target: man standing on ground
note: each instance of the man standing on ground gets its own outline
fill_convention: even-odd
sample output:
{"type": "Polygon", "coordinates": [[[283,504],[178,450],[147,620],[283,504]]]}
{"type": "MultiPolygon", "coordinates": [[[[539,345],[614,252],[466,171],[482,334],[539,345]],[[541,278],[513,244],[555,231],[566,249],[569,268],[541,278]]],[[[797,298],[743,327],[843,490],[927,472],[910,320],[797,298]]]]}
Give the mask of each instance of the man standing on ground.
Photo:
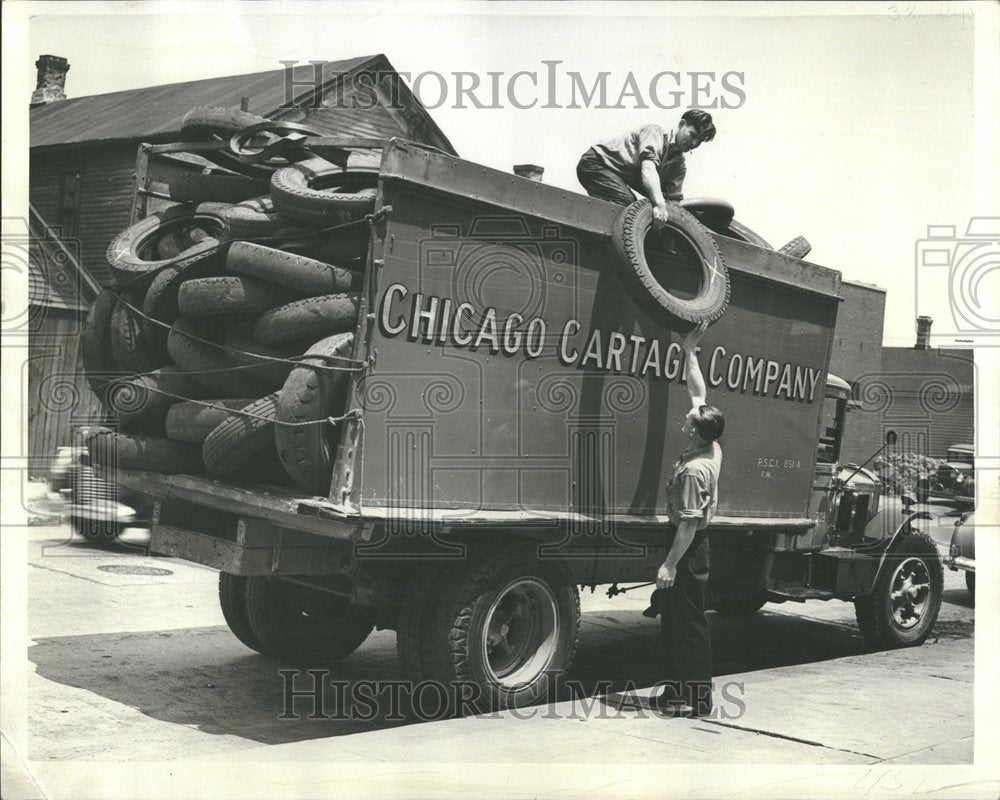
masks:
{"type": "Polygon", "coordinates": [[[635,199],[632,190],[652,201],[654,221],[659,224],[666,223],[668,216],[666,200],[677,202],[682,199],[682,186],[686,171],[684,154],[713,139],[716,132],[710,113],[691,108],[683,114],[677,130],[665,133],[659,125],[651,124],[626,132],[623,136],[592,146],[581,158],[577,167],[578,180],[590,196],[623,205],[630,205],[635,199]]]}
{"type": "Polygon", "coordinates": [[[724,417],[716,407],[705,404],[706,388],[697,357],[698,344],[707,326],[702,324],[686,336],[683,343],[686,360],[686,382],[692,405],[681,426],[689,443],[674,467],[667,489],[667,512],[676,534],[656,577],[666,671],[666,685],[656,704],[659,710],[675,716],[707,716],[712,710],[712,680],[711,638],[705,611],[709,566],[709,545],[706,530],[718,506],[718,478],[722,461],[722,451],[717,441],[724,432],[724,417]]]}

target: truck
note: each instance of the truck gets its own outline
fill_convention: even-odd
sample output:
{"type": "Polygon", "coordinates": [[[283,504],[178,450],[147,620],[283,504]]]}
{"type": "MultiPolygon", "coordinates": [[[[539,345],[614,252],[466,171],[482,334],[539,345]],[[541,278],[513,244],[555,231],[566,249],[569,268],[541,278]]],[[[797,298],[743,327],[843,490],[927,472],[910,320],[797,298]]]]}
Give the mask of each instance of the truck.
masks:
{"type": "MultiPolygon", "coordinates": [[[[570,667],[580,634],[580,589],[649,583],[671,544],[674,530],[665,514],[665,483],[684,442],[679,428],[689,407],[680,342],[684,316],[659,313],[664,295],[680,309],[696,307],[708,284],[723,279],[729,301],[702,339],[700,353],[711,401],[727,416],[718,510],[709,529],[711,557],[710,604],[721,615],[751,615],[770,602],[852,601],[863,637],[876,648],[919,645],[932,630],[941,601],[943,570],[937,548],[917,527],[921,514],[882,509],[882,484],[865,466],[839,463],[851,387],[828,371],[840,296],[840,272],[777,252],[737,223],[707,215],[700,235],[716,255],[706,260],[691,248],[690,224],[659,244],[642,229],[633,230],[634,262],[624,263],[622,207],[462,160],[403,139],[380,143],[374,211],[363,222],[368,243],[344,412],[336,430],[328,491],[315,494],[277,483],[123,468],[109,478],[153,499],[151,550],[218,569],[221,609],[235,637],[252,649],[294,664],[328,663],[349,656],[375,628],[395,630],[400,663],[412,678],[469,687],[492,708],[536,703],[570,667]],[[636,264],[653,277],[653,284],[636,281],[636,264]]],[[[298,142],[345,148],[352,142],[331,137],[298,142]]]]}

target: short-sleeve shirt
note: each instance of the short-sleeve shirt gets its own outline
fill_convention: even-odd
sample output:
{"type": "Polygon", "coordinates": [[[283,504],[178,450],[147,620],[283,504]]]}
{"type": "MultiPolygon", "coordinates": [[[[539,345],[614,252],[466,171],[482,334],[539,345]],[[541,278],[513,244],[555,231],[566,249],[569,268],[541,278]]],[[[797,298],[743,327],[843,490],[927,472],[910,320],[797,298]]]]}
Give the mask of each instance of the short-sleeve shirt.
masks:
{"type": "Polygon", "coordinates": [[[651,124],[627,132],[619,137],[593,146],[593,150],[601,162],[613,172],[618,175],[635,191],[644,195],[641,178],[641,166],[644,161],[651,160],[656,165],[660,178],[661,188],[666,199],[677,202],[683,198],[682,187],[686,172],[685,158],[682,150],[674,142],[674,132],[665,133],[659,125],[651,124]]]}
{"type": "Polygon", "coordinates": [[[722,460],[722,451],[717,442],[712,442],[709,446],[683,454],[674,465],[671,479],[667,486],[667,513],[670,520],[674,525],[679,525],[683,520],[698,519],[697,530],[703,530],[709,525],[716,511],[718,502],[718,481],[722,460]]]}

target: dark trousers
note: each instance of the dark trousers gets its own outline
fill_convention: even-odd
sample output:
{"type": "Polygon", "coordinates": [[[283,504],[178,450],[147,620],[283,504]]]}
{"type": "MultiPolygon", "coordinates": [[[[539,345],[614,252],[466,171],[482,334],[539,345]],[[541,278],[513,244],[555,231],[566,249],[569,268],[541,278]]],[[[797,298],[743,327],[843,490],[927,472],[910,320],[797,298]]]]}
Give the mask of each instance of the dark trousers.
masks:
{"type": "Polygon", "coordinates": [[[678,563],[676,580],[672,588],[660,592],[661,630],[664,650],[666,681],[663,698],[689,704],[701,715],[707,714],[712,708],[711,681],[712,675],[711,638],[705,610],[707,585],[709,576],[709,545],[706,531],[698,531],[687,551],[678,563]]]}
{"type": "Polygon", "coordinates": [[[577,167],[577,176],[580,183],[591,197],[627,206],[635,202],[636,197],[623,179],[603,164],[591,148],[581,158],[577,167]]]}

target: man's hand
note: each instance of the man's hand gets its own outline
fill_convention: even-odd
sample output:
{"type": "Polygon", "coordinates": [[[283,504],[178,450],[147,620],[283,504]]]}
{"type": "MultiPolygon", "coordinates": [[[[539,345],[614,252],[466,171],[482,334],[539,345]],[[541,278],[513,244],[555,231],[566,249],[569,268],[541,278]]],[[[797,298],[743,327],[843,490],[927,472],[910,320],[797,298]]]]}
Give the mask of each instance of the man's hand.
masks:
{"type": "Polygon", "coordinates": [[[665,561],[659,568],[656,577],[656,585],[658,589],[667,589],[672,587],[676,579],[676,567],[671,567],[665,561]]]}
{"type": "Polygon", "coordinates": [[[661,205],[653,204],[653,218],[654,228],[657,229],[661,228],[666,225],[669,219],[668,211],[665,205],[661,205]]]}
{"type": "Polygon", "coordinates": [[[708,322],[703,320],[696,325],[691,331],[687,333],[682,341],[682,346],[685,353],[693,353],[697,348],[708,326],[708,322]]]}

